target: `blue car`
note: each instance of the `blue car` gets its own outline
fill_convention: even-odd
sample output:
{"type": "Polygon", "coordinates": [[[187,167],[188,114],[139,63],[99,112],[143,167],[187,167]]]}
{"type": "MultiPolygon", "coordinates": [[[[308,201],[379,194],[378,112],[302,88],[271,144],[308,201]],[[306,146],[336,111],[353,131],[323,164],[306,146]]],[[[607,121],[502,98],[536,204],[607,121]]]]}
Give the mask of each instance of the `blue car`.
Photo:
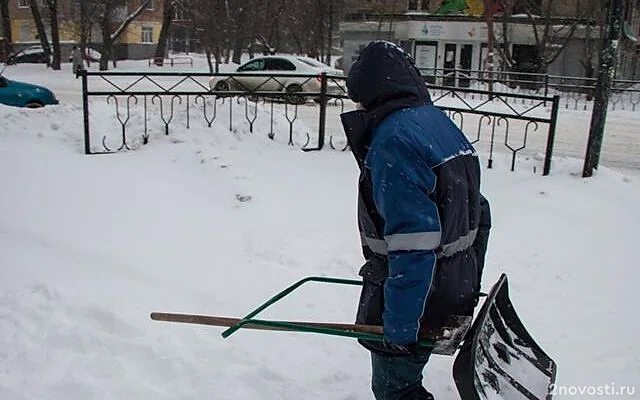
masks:
{"type": "Polygon", "coordinates": [[[58,104],[59,102],[52,91],[44,87],[22,82],[10,80],[0,75],[0,103],[11,106],[35,108],[41,107],[48,105],[58,104]]]}

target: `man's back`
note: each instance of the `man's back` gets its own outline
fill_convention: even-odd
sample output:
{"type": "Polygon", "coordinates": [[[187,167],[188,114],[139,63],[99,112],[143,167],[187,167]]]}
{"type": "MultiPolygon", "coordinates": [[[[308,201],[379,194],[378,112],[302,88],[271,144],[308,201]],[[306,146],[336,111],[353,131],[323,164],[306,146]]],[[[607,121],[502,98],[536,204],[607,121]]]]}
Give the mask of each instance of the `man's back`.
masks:
{"type": "MultiPolygon", "coordinates": [[[[378,204],[392,204],[391,211],[384,212],[386,228],[390,231],[402,231],[405,236],[413,231],[438,233],[430,236],[439,241],[434,245],[437,261],[431,276],[424,276],[431,279],[429,294],[421,325],[437,326],[445,323],[447,316],[452,314],[471,315],[476,302],[476,292],[479,286],[478,260],[471,246],[477,234],[480,216],[480,166],[474,149],[464,135],[444,113],[432,104],[398,110],[386,117],[375,129],[365,164],[373,173],[374,191],[378,193],[378,204]],[[411,228],[405,226],[409,220],[415,221],[411,228]]],[[[415,263],[415,257],[398,257],[398,263],[415,263]]],[[[406,309],[407,304],[397,304],[393,309],[406,309]]],[[[411,301],[410,297],[398,299],[404,302],[411,301]]],[[[413,266],[407,265],[406,270],[416,270],[413,266]]],[[[422,240],[428,237],[422,234],[422,240]]]]}

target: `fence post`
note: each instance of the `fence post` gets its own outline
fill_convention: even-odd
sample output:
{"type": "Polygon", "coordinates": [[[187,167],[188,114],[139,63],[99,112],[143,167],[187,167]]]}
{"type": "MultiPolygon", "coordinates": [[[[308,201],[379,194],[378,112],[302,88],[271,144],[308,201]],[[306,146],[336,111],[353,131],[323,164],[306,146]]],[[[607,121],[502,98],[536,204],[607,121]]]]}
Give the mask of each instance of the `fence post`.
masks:
{"type": "Polygon", "coordinates": [[[325,140],[326,119],[327,97],[327,75],[324,71],[321,75],[321,85],[320,98],[319,125],[318,148],[316,149],[320,150],[323,148],[325,140]]]}
{"type": "Polygon", "coordinates": [[[87,72],[84,68],[79,71],[82,79],[82,92],[83,114],[84,132],[84,136],[85,154],[91,154],[90,141],[89,111],[88,92],[88,83],[87,72]]]}
{"type": "Polygon", "coordinates": [[[544,83],[544,98],[545,96],[544,107],[548,106],[547,105],[547,103],[546,98],[548,97],[549,85],[549,74],[547,73],[545,74],[544,83]]]}
{"type": "Polygon", "coordinates": [[[560,104],[560,96],[556,94],[553,98],[553,103],[551,116],[551,120],[549,128],[546,150],[544,163],[543,170],[543,176],[549,175],[551,167],[551,162],[555,137],[558,116],[560,104]]]}

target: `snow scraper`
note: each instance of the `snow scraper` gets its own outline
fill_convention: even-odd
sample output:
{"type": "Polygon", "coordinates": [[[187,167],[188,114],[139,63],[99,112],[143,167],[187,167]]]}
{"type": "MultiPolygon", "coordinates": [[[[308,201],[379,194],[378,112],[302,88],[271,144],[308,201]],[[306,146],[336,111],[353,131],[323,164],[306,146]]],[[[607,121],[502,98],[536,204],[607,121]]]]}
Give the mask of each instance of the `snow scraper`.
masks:
{"type": "MultiPolygon", "coordinates": [[[[535,342],[520,320],[509,298],[507,277],[504,273],[492,288],[474,321],[468,316],[451,316],[446,326],[440,329],[422,332],[418,345],[432,348],[433,354],[452,356],[457,352],[453,367],[453,377],[462,400],[520,400],[551,399],[550,389],[555,381],[557,365],[535,342]]],[[[242,328],[276,331],[289,331],[315,333],[369,340],[383,340],[381,326],[311,322],[263,320],[254,317],[307,282],[318,282],[351,285],[362,285],[362,281],[324,277],[308,277],[295,283],[279,293],[242,318],[232,318],[203,315],[164,313],[155,312],[150,314],[153,320],[229,327],[221,333],[225,339],[242,328]]]]}

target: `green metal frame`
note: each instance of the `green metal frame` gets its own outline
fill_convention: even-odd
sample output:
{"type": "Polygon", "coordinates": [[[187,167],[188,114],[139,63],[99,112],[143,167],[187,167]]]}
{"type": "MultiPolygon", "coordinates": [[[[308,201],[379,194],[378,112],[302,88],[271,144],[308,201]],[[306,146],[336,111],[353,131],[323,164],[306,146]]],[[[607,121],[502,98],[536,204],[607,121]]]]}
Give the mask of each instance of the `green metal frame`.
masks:
{"type": "MultiPolygon", "coordinates": [[[[341,330],[341,329],[311,326],[294,323],[254,319],[260,313],[296,290],[307,282],[316,282],[357,286],[362,286],[362,281],[355,280],[325,277],[307,277],[293,284],[277,294],[242,318],[241,321],[222,332],[222,337],[227,338],[247,324],[252,324],[275,328],[282,328],[293,331],[324,334],[328,335],[348,337],[365,340],[382,341],[384,337],[381,335],[341,330]]],[[[422,340],[417,344],[422,347],[433,347],[437,341],[431,340],[422,340]]]]}

